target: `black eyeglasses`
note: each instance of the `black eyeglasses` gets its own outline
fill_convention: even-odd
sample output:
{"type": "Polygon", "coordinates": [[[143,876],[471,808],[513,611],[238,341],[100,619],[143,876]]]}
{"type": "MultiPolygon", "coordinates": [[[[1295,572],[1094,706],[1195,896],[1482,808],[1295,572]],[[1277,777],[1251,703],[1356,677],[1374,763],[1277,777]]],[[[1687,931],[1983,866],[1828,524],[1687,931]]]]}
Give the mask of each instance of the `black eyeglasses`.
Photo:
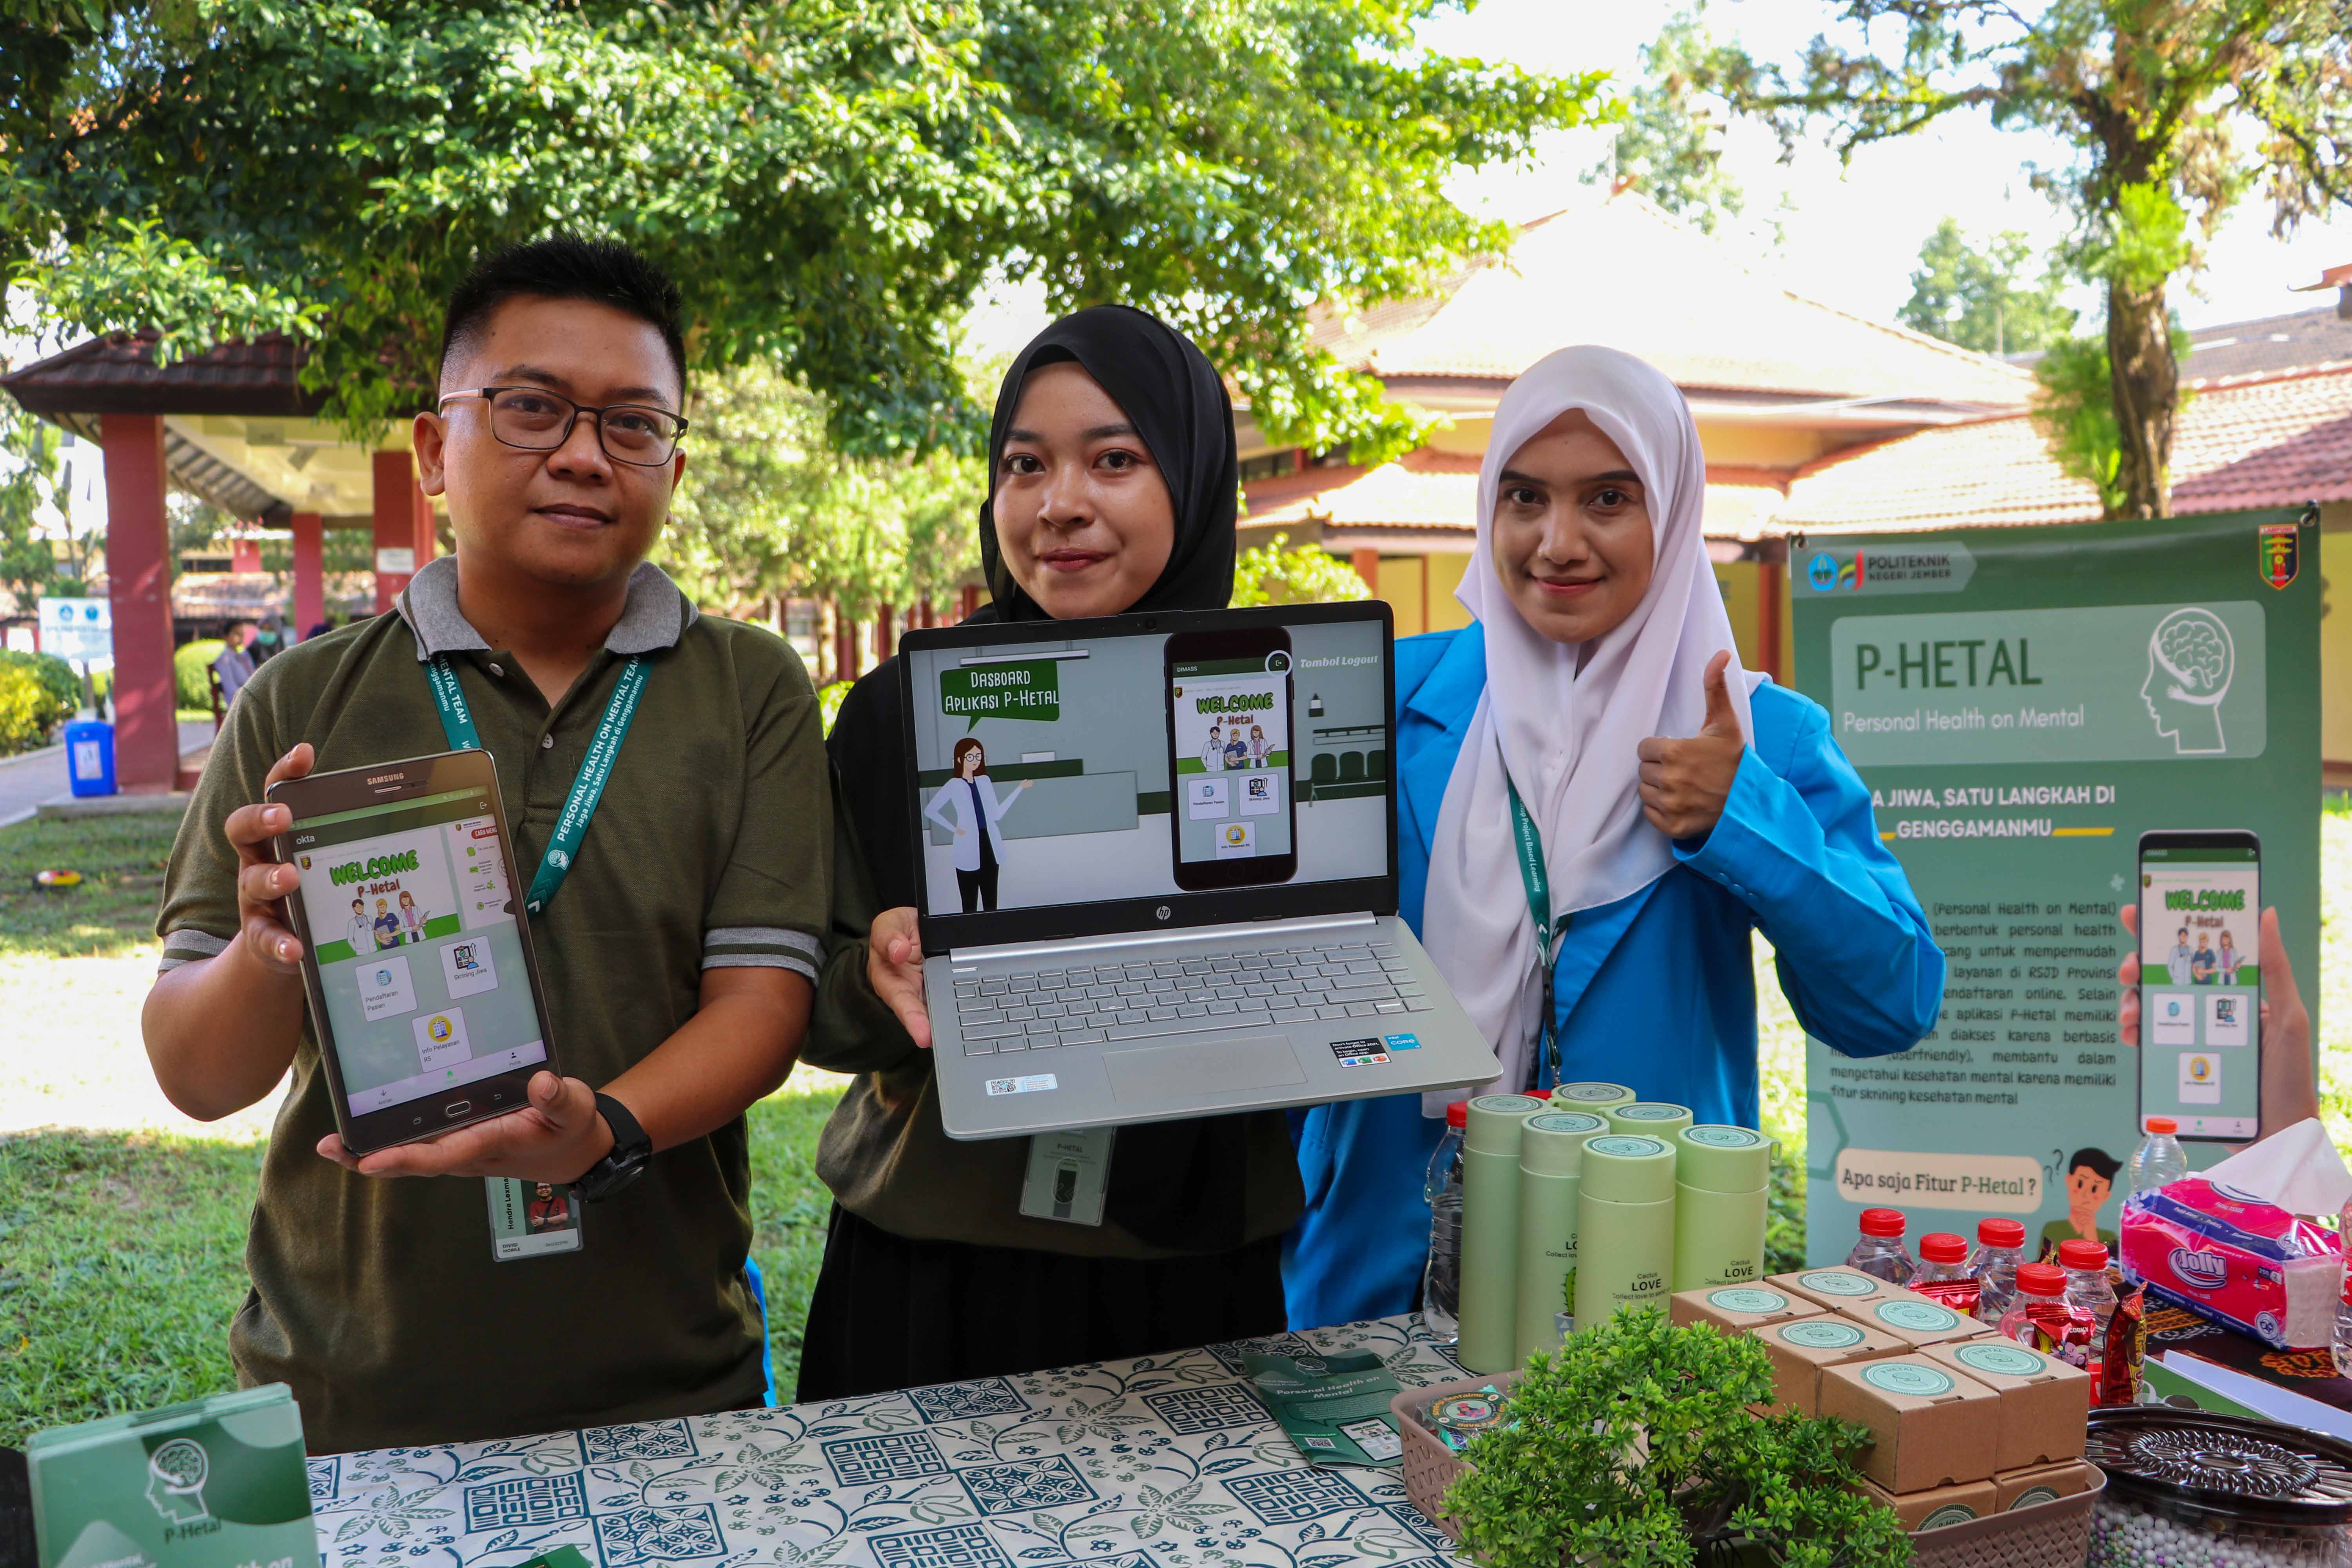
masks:
{"type": "Polygon", "coordinates": [[[659,466],[670,461],[689,422],[657,406],[624,404],[594,408],[536,386],[491,386],[444,395],[438,403],[481,397],[489,404],[491,434],[503,444],[524,449],[543,451],[560,448],[569,438],[581,414],[594,415],[600,447],[614,461],[637,466],[659,466]]]}

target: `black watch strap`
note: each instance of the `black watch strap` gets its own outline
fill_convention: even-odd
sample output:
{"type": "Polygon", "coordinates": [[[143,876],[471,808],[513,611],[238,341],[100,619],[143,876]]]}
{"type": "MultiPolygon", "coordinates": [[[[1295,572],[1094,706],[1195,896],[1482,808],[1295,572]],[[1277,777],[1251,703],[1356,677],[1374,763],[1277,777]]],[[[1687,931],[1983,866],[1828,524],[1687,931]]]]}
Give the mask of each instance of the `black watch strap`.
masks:
{"type": "Polygon", "coordinates": [[[614,1143],[608,1153],[589,1168],[573,1185],[584,1200],[598,1201],[620,1192],[641,1176],[653,1152],[650,1138],[625,1105],[600,1091],[594,1097],[596,1106],[613,1133],[614,1143]]]}

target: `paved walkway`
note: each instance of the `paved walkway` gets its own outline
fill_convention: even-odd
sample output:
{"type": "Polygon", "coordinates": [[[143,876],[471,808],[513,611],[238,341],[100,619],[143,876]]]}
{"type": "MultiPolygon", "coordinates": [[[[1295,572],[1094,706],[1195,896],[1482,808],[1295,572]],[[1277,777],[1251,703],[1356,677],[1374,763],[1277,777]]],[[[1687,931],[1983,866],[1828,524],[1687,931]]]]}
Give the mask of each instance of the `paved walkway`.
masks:
{"type": "MultiPolygon", "coordinates": [[[[0,827],[31,816],[37,805],[69,795],[69,781],[64,750],[60,747],[0,764],[0,827]]],[[[178,726],[180,749],[182,753],[210,743],[214,728],[209,718],[202,720],[182,720],[178,726]]]]}

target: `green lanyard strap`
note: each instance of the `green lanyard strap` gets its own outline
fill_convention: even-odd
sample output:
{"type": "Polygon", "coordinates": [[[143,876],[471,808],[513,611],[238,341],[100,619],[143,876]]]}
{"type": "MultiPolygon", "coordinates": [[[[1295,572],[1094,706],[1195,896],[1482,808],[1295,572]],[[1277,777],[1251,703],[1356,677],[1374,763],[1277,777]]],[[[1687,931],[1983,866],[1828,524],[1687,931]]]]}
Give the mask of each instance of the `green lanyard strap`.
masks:
{"type": "Polygon", "coordinates": [[[1518,867],[1537,941],[1537,965],[1541,998],[1533,1088],[1550,1089],[1559,1081],[1559,1066],[1556,1020],[1555,969],[1559,943],[1563,942],[1572,917],[1563,917],[1555,930],[1550,910],[1548,873],[1538,833],[1515,786],[1507,778],[1518,867]]]}
{"type": "MultiPolygon", "coordinates": [[[[525,906],[530,915],[541,914],[568,875],[611,773],[612,766],[634,717],[650,666],[646,657],[638,655],[625,658],[616,685],[573,783],[526,896],[525,906]]],[[[453,751],[483,749],[453,663],[445,654],[427,659],[426,671],[448,744],[453,751]]]]}

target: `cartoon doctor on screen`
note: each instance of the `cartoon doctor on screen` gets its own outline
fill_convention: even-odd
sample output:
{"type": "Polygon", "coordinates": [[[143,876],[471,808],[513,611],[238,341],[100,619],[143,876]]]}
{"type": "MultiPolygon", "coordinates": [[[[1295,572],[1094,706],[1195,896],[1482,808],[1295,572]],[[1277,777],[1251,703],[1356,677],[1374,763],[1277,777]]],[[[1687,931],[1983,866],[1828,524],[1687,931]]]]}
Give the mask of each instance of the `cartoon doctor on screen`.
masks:
{"type": "Polygon", "coordinates": [[[998,879],[1004,847],[997,823],[1034,781],[1023,779],[1009,795],[1000,797],[986,772],[985,752],[980,742],[968,736],[957,742],[952,751],[953,777],[934,794],[923,816],[953,834],[953,857],[963,913],[996,910],[998,879]]]}

